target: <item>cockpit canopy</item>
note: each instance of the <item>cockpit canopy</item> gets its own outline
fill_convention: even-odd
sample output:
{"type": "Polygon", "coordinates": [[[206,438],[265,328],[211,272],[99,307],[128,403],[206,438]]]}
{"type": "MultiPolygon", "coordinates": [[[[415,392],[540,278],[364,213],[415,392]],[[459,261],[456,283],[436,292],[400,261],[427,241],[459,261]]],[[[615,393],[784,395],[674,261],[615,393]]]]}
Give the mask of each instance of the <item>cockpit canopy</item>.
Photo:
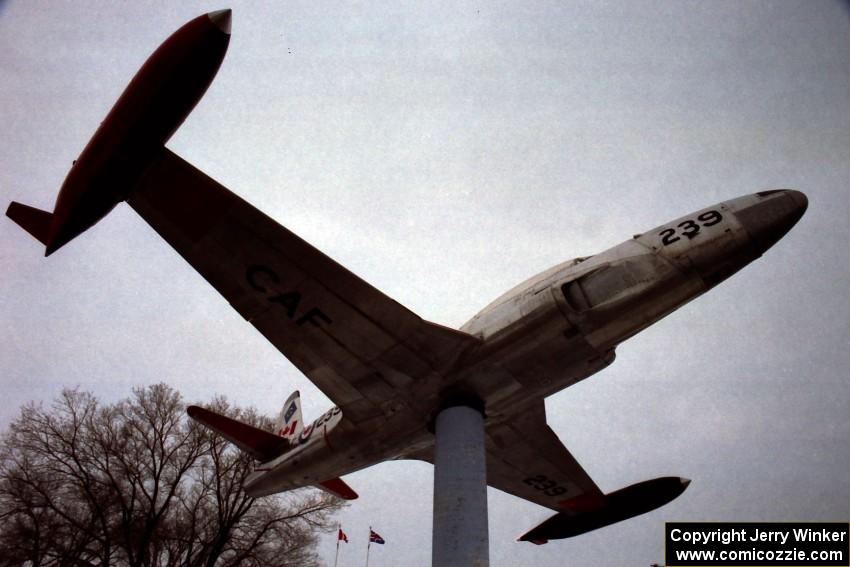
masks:
{"type": "MultiPolygon", "coordinates": [[[[568,304],[576,311],[581,312],[618,299],[624,298],[634,289],[651,283],[664,268],[653,254],[631,257],[605,264],[577,278],[563,284],[561,289],[568,304]]],[[[575,259],[579,261],[584,259],[575,259]]]]}

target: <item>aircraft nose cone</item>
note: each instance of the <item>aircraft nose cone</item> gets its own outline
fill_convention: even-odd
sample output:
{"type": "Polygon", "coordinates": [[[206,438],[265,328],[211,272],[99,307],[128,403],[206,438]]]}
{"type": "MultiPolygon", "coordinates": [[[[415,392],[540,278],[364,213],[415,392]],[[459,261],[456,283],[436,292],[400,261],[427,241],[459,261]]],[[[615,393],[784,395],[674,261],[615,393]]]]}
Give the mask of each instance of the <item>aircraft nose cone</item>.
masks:
{"type": "Polygon", "coordinates": [[[763,253],[783,237],[796,223],[804,214],[808,205],[808,199],[802,192],[791,190],[774,190],[757,193],[758,201],[750,206],[736,212],[737,217],[750,237],[759,255],[763,253]]]}
{"type": "Polygon", "coordinates": [[[211,22],[225,34],[230,35],[231,31],[231,16],[232,12],[231,9],[225,9],[208,13],[207,15],[211,22]]]}

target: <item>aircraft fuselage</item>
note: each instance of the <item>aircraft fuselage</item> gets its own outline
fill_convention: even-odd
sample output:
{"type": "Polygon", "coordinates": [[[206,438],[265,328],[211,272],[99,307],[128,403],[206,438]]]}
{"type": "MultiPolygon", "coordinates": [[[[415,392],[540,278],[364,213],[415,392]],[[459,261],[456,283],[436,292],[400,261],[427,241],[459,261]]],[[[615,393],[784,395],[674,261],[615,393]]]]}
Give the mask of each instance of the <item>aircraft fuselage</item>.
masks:
{"type": "MultiPolygon", "coordinates": [[[[795,190],[778,190],[748,195],[705,208],[657,227],[598,254],[565,262],[525,281],[491,303],[460,329],[482,339],[481,345],[462,355],[453,369],[444,376],[445,391],[462,393],[482,401],[486,418],[485,427],[499,423],[522,411],[529,403],[552,394],[603,369],[614,360],[617,345],[707,291],[763,254],[791,228],[807,208],[806,197],[795,190]]],[[[385,460],[419,454],[434,444],[425,408],[434,406],[433,400],[420,398],[414,385],[406,401],[410,409],[376,421],[373,427],[352,427],[342,419],[332,427],[313,427],[308,442],[257,469],[258,473],[245,485],[249,493],[261,495],[306,485],[351,472],[385,460]]]]}
{"type": "Polygon", "coordinates": [[[535,543],[585,532],[654,509],[682,493],[688,480],[666,476],[605,495],[546,423],[544,398],[609,366],[619,344],[735,273],[777,242],[803,214],[808,202],[803,194],[792,190],[764,191],[714,205],[655,228],[599,254],[562,263],[518,285],[491,303],[458,331],[427,321],[376,289],[164,146],[209,86],[229,44],[231,10],[219,10],[194,19],[174,33],[148,59],[93,136],[62,184],[53,212],[12,201],[6,214],[44,245],[47,256],[90,227],[123,200],[220,293],[238,313],[338,405],[304,428],[298,391],[287,400],[274,433],[198,406],[187,407],[187,414],[263,464],[245,481],[247,494],[257,496],[313,485],[348,500],[358,495],[339,477],[388,459],[418,459],[434,462],[435,422],[442,411],[462,404],[482,411],[484,424],[487,484],[558,513],[522,537],[535,543]]]}

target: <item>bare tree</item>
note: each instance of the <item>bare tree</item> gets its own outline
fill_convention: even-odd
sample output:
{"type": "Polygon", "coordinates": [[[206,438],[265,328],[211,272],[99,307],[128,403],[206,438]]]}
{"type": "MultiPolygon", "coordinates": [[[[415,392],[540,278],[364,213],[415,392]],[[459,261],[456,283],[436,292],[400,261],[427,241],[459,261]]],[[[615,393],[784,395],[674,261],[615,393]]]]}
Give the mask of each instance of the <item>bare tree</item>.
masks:
{"type": "MultiPolygon", "coordinates": [[[[331,496],[311,490],[258,499],[249,498],[240,487],[255,463],[228,443],[185,417],[184,406],[178,392],[162,384],[135,390],[130,398],[111,405],[100,404],[93,394],[66,389],[48,411],[37,405],[26,405],[3,438],[0,457],[0,566],[25,564],[34,566],[95,565],[201,567],[251,565],[316,565],[315,533],[331,528],[331,516],[343,503],[331,496]]],[[[229,406],[224,399],[214,400],[211,409],[268,428],[269,420],[229,406]]]]}

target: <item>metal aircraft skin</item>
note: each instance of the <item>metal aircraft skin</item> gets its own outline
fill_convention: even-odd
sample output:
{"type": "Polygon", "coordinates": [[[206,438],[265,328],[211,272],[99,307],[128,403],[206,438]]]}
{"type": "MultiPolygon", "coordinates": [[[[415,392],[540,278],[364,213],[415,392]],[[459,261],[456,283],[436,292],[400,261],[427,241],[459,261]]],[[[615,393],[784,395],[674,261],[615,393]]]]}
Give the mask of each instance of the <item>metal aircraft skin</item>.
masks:
{"type": "Polygon", "coordinates": [[[484,416],[488,485],[551,509],[573,524],[527,534],[522,538],[538,542],[582,532],[657,507],[681,493],[688,481],[669,476],[605,495],[546,424],[544,399],[612,364],[617,345],[703,293],[762,255],[795,224],[808,207],[805,195],[793,190],[763,191],[715,204],[643,232],[599,254],[567,261],[525,281],[491,303],[457,331],[424,320],[362,280],[163,146],[205,92],[224,56],[231,31],[229,9],[198,17],[173,34],[144,64],[68,174],[52,213],[12,202],[6,214],[44,244],[48,256],[95,223],[120,201],[125,201],[173,247],[250,323],[337,405],[310,425],[303,426],[297,392],[284,405],[276,432],[266,432],[194,406],[188,410],[192,417],[217,431],[261,461],[244,486],[248,495],[259,496],[314,485],[349,499],[357,496],[339,477],[389,459],[433,460],[433,421],[439,410],[459,401],[480,406],[484,416]]]}

